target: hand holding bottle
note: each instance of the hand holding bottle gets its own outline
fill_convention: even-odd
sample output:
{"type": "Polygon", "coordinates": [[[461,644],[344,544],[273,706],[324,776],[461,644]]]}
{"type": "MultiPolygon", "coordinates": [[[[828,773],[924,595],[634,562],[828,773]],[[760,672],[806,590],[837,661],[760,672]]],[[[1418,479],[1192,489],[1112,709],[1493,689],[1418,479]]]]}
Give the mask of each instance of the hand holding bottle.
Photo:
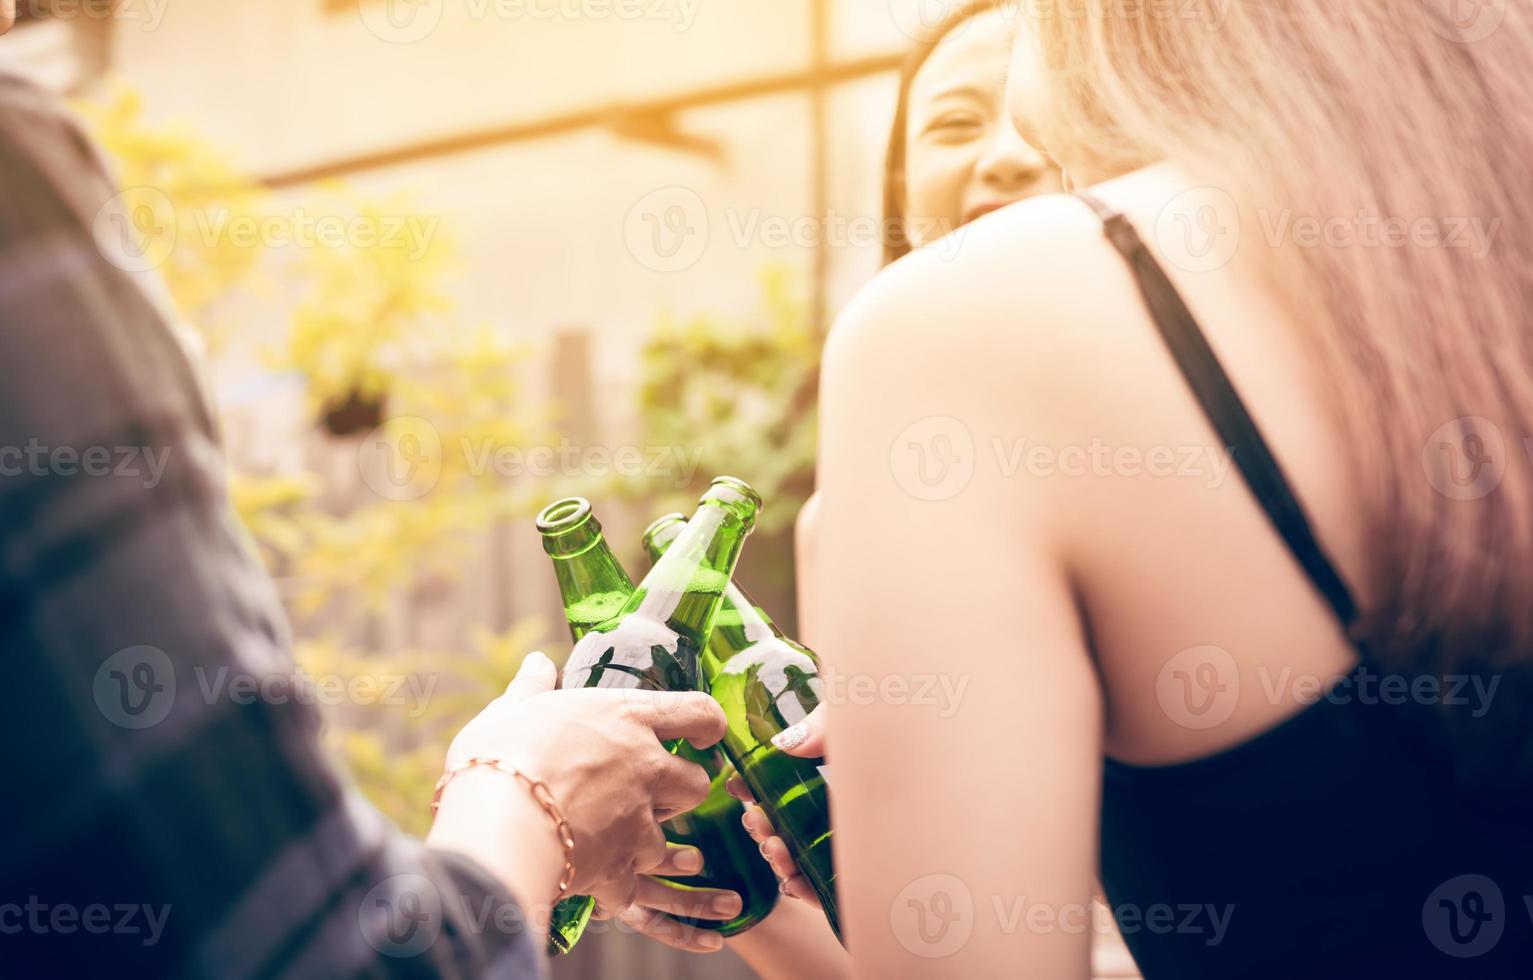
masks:
{"type": "MultiPolygon", "coordinates": [[[[744,825],[758,845],[780,881],[783,894],[800,900],[817,909],[821,908],[821,903],[814,888],[795,863],[784,840],[777,835],[764,811],[757,805],[740,777],[735,775],[728,783],[730,793],[747,804],[744,825]]],[[[786,754],[802,758],[819,758],[827,755],[824,728],[824,705],[817,707],[801,722],[781,732],[772,739],[772,745],[786,754]]]]}
{"type": "MultiPolygon", "coordinates": [[[[668,849],[657,820],[694,808],[709,792],[709,779],[701,767],[672,755],[661,743],[684,737],[703,747],[717,742],[726,727],[721,709],[706,695],[694,692],[554,690],[558,670],[544,655],[530,653],[510,686],[459,733],[449,750],[445,768],[455,770],[475,757],[492,757],[545,782],[573,832],[576,879],[570,893],[595,895],[602,907],[614,916],[632,903],[639,887],[636,872],[692,870],[675,865],[701,864],[695,849],[668,849]]],[[[545,922],[565,860],[554,823],[523,784],[507,775],[484,766],[468,769],[447,785],[427,844],[473,857],[504,881],[537,925],[545,922]]]]}

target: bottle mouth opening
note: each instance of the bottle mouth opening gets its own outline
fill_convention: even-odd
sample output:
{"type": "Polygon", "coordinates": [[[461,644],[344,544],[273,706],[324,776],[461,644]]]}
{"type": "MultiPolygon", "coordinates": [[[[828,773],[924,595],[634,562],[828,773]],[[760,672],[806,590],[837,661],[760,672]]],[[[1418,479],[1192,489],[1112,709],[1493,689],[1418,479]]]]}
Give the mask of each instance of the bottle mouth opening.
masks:
{"type": "Polygon", "coordinates": [[[749,500],[755,509],[759,511],[764,507],[763,500],[750,484],[743,480],[730,476],[718,476],[711,482],[710,489],[722,489],[733,492],[741,499],[749,500]]]}
{"type": "Polygon", "coordinates": [[[573,497],[558,501],[547,506],[537,515],[536,526],[541,534],[553,536],[564,534],[582,527],[592,517],[592,506],[586,498],[573,497]]]}
{"type": "Polygon", "coordinates": [[[643,533],[642,539],[646,546],[664,544],[678,536],[685,526],[687,521],[687,516],[678,512],[665,515],[653,521],[643,533]]]}

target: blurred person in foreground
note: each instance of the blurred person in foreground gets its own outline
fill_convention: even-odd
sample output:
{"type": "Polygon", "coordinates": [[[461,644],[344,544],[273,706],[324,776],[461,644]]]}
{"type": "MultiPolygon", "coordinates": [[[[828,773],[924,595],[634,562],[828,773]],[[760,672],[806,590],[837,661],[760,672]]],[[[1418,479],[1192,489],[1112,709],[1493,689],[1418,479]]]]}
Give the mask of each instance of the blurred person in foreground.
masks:
{"type": "MultiPolygon", "coordinates": [[[[724,733],[724,716],[707,695],[555,690],[555,666],[533,653],[505,693],[458,733],[447,756],[435,824],[424,843],[400,832],[360,798],[321,753],[317,711],[295,698],[240,695],[295,672],[279,602],[229,509],[211,414],[154,283],[127,273],[97,222],[124,218],[98,155],[56,101],[18,78],[0,75],[0,361],[11,368],[0,394],[0,622],[9,673],[0,704],[9,796],[0,814],[0,974],[90,976],[122,971],[141,976],[541,976],[549,908],[562,894],[595,894],[606,916],[638,903],[649,913],[698,910],[634,872],[693,873],[702,866],[696,849],[668,848],[657,821],[697,805],[709,789],[704,771],[665,752],[656,736],[712,744],[724,733]]],[[[14,3],[0,0],[0,29],[12,26],[14,3]]]]}
{"type": "MultiPolygon", "coordinates": [[[[1533,471],[1521,445],[1533,428],[1533,109],[1533,12],[1524,4],[1202,0],[1177,6],[1026,4],[1012,74],[1014,114],[1085,191],[1024,201],[969,226],[961,262],[918,248],[851,303],[830,336],[822,383],[818,513],[801,556],[816,584],[804,597],[831,685],[850,679],[879,690],[959,672],[969,684],[960,704],[836,701],[778,745],[833,762],[839,909],[856,977],[1087,976],[1090,930],[1083,927],[1096,871],[1145,977],[1525,976],[1533,956],[1533,837],[1533,471]]],[[[812,897],[757,809],[746,818],[793,895],[812,897]]]]}

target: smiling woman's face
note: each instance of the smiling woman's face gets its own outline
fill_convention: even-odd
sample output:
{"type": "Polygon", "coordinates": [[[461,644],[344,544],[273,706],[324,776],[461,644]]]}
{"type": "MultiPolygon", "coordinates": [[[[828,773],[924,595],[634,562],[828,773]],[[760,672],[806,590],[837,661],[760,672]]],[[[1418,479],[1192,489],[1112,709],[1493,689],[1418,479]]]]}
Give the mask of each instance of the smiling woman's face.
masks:
{"type": "Polygon", "coordinates": [[[962,25],[938,45],[911,81],[906,136],[906,235],[914,246],[926,244],[990,211],[1023,198],[1063,190],[1059,173],[1045,155],[1022,139],[1013,123],[1007,107],[1006,74],[1011,59],[1014,24],[1001,10],[986,12],[962,25]]]}

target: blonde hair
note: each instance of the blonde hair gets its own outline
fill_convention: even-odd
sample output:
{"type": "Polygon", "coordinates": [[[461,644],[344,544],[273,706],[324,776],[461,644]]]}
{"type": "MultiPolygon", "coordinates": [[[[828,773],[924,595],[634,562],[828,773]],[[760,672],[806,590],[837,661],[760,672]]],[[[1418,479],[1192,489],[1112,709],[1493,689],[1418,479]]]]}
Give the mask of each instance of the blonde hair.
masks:
{"type": "Polygon", "coordinates": [[[1283,212],[1326,218],[1477,220],[1494,230],[1484,254],[1449,245],[1405,244],[1367,248],[1275,242],[1255,263],[1279,297],[1284,297],[1328,375],[1339,423],[1355,448],[1356,486],[1366,495],[1372,598],[1358,637],[1386,664],[1439,674],[1525,668],[1533,655],[1533,487],[1521,456],[1524,434],[1533,434],[1533,116],[1533,28],[1525,3],[1482,4],[1476,24],[1454,21],[1450,0],[1025,0],[1023,43],[1037,43],[1051,94],[1043,142],[1078,177],[1103,178],[1164,159],[1235,198],[1243,217],[1283,212]],[[1434,434],[1454,440],[1504,438],[1500,482],[1489,492],[1456,493],[1436,467],[1434,434]]]}

